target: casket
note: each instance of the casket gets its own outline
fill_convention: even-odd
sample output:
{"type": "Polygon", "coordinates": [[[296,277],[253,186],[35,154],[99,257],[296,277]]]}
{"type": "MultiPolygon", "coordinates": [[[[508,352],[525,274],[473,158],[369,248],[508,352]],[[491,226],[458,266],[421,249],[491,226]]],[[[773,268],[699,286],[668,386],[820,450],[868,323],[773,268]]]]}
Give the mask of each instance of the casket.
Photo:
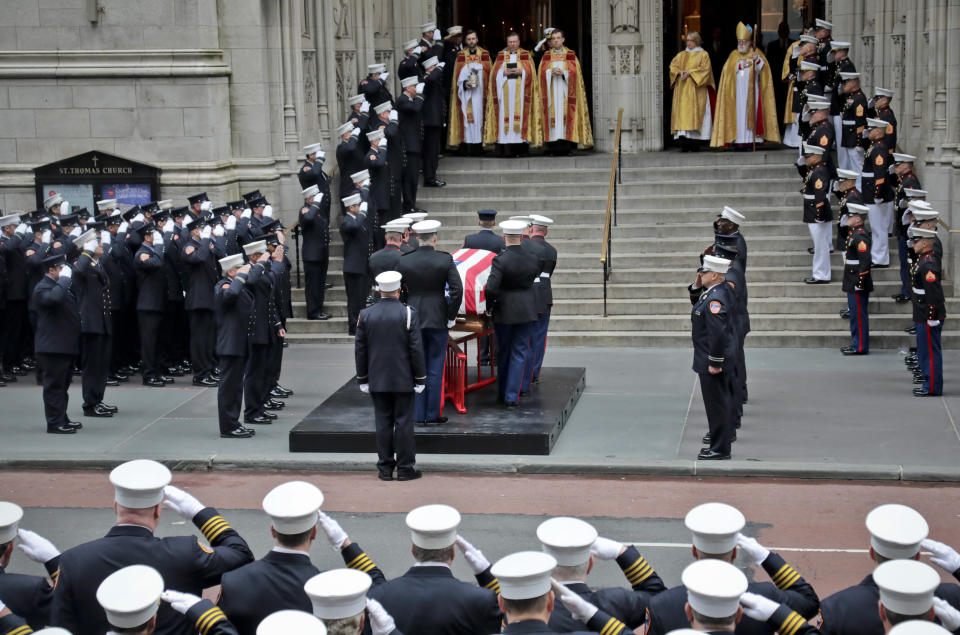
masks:
{"type": "Polygon", "coordinates": [[[451,254],[456,266],[462,282],[464,291],[463,298],[458,312],[458,316],[483,316],[486,310],[485,286],[490,273],[492,262],[496,254],[490,251],[479,249],[461,249],[451,254]]]}

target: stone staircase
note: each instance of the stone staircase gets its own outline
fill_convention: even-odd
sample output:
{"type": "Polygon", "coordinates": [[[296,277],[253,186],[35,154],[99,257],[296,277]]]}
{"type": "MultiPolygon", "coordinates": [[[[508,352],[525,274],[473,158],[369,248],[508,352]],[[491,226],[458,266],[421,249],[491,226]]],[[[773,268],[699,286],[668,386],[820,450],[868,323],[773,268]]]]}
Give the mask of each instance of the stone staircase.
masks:
{"type": "MultiPolygon", "coordinates": [[[[552,279],[555,300],[549,334],[550,345],[669,347],[689,345],[689,300],[685,287],[694,279],[698,253],[712,241],[712,222],[725,203],[747,215],[742,229],[749,248],[747,276],[752,329],[746,344],[756,347],[838,347],[849,343],[848,323],[837,314],[847,304],[839,283],[842,273],[840,254],[833,254],[833,285],[806,285],[801,280],[810,274],[809,233],[801,221],[800,179],[792,165],[794,151],[747,153],[649,153],[623,156],[622,184],[618,186],[618,226],[614,229],[612,251],[613,272],[608,285],[608,317],[604,318],[600,250],[611,155],[601,154],[567,158],[493,159],[443,158],[439,174],[449,183],[445,188],[420,190],[418,205],[442,222],[440,248],[451,252],[461,246],[463,236],[476,230],[476,209],[497,208],[502,218],[525,213],[541,213],[556,220],[548,239],[558,249],[559,261],[552,279]]],[[[326,311],[334,317],[324,322],[304,320],[303,290],[294,290],[294,319],[288,322],[288,340],[348,344],[339,237],[334,229],[328,279],[336,286],[327,293],[326,311]]],[[[909,304],[897,305],[889,298],[899,287],[898,270],[894,267],[874,270],[875,291],[870,300],[872,347],[893,348],[907,345],[911,338],[902,331],[911,321],[909,304]]],[[[944,346],[960,344],[960,334],[948,320],[944,346]]],[[[957,314],[960,299],[948,297],[948,314],[957,314]]]]}

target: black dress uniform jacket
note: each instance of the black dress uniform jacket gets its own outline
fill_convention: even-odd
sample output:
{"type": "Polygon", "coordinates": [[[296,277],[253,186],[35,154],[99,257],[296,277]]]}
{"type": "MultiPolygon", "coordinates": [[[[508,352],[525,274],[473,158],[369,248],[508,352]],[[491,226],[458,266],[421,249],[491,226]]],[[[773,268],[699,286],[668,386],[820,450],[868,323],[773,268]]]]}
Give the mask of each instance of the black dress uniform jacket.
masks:
{"type": "Polygon", "coordinates": [[[895,193],[894,220],[894,233],[898,236],[906,237],[908,225],[904,224],[902,220],[903,213],[908,209],[908,197],[906,196],[905,189],[922,189],[921,184],[917,176],[912,172],[906,172],[898,177],[895,193]]]}
{"type": "MultiPolygon", "coordinates": [[[[405,152],[420,154],[422,147],[422,117],[421,112],[424,107],[424,96],[416,95],[412,98],[403,92],[397,99],[397,104],[400,138],[403,144],[405,152]]],[[[392,144],[392,138],[388,143],[388,153],[392,144]]]]}
{"type": "Polygon", "coordinates": [[[823,160],[828,166],[831,179],[837,180],[836,166],[832,157],[836,148],[835,129],[831,121],[827,118],[820,121],[813,125],[807,136],[806,143],[820,147],[824,149],[823,160]]]}
{"type": "Polygon", "coordinates": [[[329,218],[330,204],[329,187],[327,193],[319,205],[315,203],[302,207],[300,215],[300,226],[303,243],[301,251],[302,261],[323,261],[329,257],[329,218]]]}
{"type": "Polygon", "coordinates": [[[868,116],[886,121],[887,125],[885,135],[883,142],[889,152],[895,151],[897,139],[897,120],[892,109],[888,106],[882,109],[871,108],[868,112],[868,116]]]}
{"type": "MultiPolygon", "coordinates": [[[[38,630],[50,624],[50,615],[54,592],[54,588],[44,577],[11,573],[6,573],[0,565],[0,598],[10,611],[27,622],[32,629],[38,630]]],[[[59,556],[49,561],[44,565],[54,582],[59,568],[59,556]]]]}
{"type": "MultiPolygon", "coordinates": [[[[253,557],[245,541],[214,508],[205,507],[191,520],[212,546],[208,547],[193,536],[157,538],[148,528],[140,526],[115,526],[102,538],[85,543],[64,552],[60,560],[60,572],[55,592],[52,619],[54,625],[65,628],[75,635],[100,635],[110,630],[103,611],[96,600],[97,587],[106,577],[123,567],[136,564],[152,566],[163,576],[165,587],[200,596],[202,589],[219,584],[222,574],[252,561],[253,557]]],[[[163,602],[158,610],[156,634],[194,635],[193,624],[163,602]]]]}
{"type": "Polygon", "coordinates": [[[538,308],[536,292],[533,287],[540,272],[541,265],[539,259],[520,245],[511,245],[493,259],[485,290],[489,311],[492,305],[493,321],[499,324],[519,324],[537,321],[538,308]]]}
{"type": "MultiPolygon", "coordinates": [[[[776,553],[772,552],[761,565],[774,582],[749,582],[748,587],[749,592],[761,595],[792,609],[801,615],[806,620],[815,616],[820,607],[819,599],[811,585],[802,577],[776,553]]],[[[650,600],[650,626],[649,635],[662,635],[676,629],[690,628],[684,609],[687,599],[686,587],[677,586],[655,596],[650,600]]],[[[760,622],[745,616],[737,625],[735,632],[739,635],[771,635],[778,629],[771,627],[768,623],[760,622]]]]}
{"type": "Polygon", "coordinates": [[[248,281],[255,284],[261,274],[260,268],[252,268],[247,276],[242,274],[231,280],[225,276],[216,283],[215,304],[217,331],[215,353],[219,355],[246,356],[248,347],[248,331],[251,314],[254,306],[254,296],[245,283],[248,281]]]}
{"type": "Polygon", "coordinates": [[[866,204],[889,202],[893,200],[893,190],[890,184],[889,169],[892,159],[881,139],[871,145],[867,151],[861,173],[861,186],[863,199],[866,204]]]}
{"type": "Polygon", "coordinates": [[[423,93],[424,103],[422,114],[422,119],[424,126],[442,127],[444,122],[444,108],[445,104],[444,91],[444,87],[450,87],[449,83],[443,83],[443,71],[435,66],[433,71],[425,75],[423,79],[425,85],[423,93]]]}
{"type": "Polygon", "coordinates": [[[694,304],[691,314],[694,355],[692,370],[697,373],[708,373],[708,366],[722,367],[727,359],[735,352],[737,344],[733,335],[734,325],[730,323],[729,307],[733,306],[730,295],[730,287],[724,283],[718,283],[703,292],[694,304]]]}
{"type": "Polygon", "coordinates": [[[83,251],[78,259],[74,274],[73,286],[79,301],[82,333],[107,335],[112,333],[112,325],[110,317],[110,284],[108,276],[101,262],[94,263],[91,252],[83,251]]]}
{"type": "Polygon", "coordinates": [[[873,284],[871,274],[871,249],[872,241],[870,232],[866,231],[865,227],[861,224],[851,230],[847,237],[844,254],[845,254],[844,269],[842,285],[842,291],[849,293],[855,292],[862,293],[869,293],[873,291],[873,284]]]}
{"type": "Polygon", "coordinates": [[[425,360],[420,332],[421,327],[416,311],[393,298],[382,298],[377,304],[360,311],[355,344],[355,359],[358,383],[369,384],[370,392],[408,393],[413,391],[414,384],[424,384],[426,380],[425,360]]]}
{"type": "Polygon", "coordinates": [[[375,279],[378,275],[384,272],[397,270],[398,263],[403,253],[399,246],[388,244],[382,249],[370,255],[368,261],[369,276],[375,279]]]}
{"type": "Polygon", "coordinates": [[[257,345],[269,345],[276,331],[282,327],[282,319],[279,313],[279,308],[274,300],[274,288],[279,283],[285,269],[283,262],[274,261],[271,259],[268,266],[259,262],[251,267],[251,273],[259,270],[259,276],[248,277],[247,284],[254,298],[254,305],[250,316],[249,343],[257,345]]]}
{"type": "Polygon", "coordinates": [[[238,631],[219,607],[215,606],[210,600],[203,599],[189,608],[185,615],[187,621],[195,626],[198,635],[237,635],[238,631]]]}
{"type": "Polygon", "coordinates": [[[402,275],[402,284],[407,293],[407,304],[416,310],[421,328],[446,329],[447,322],[456,318],[463,296],[463,285],[451,255],[428,245],[421,245],[414,251],[403,255],[398,262],[397,269],[402,275]],[[448,291],[449,297],[445,297],[445,287],[448,291]]]}
{"type": "Polygon", "coordinates": [[[826,163],[822,162],[812,168],[805,178],[803,194],[804,200],[803,222],[807,223],[831,221],[833,217],[828,195],[831,177],[829,167],[826,163]]]}
{"type": "Polygon", "coordinates": [[[79,304],[71,288],[71,280],[64,278],[57,280],[44,276],[37,284],[34,290],[32,299],[37,318],[34,349],[35,353],[74,355],[79,354],[80,320],[79,304]]]}
{"type": "Polygon", "coordinates": [[[829,73],[831,78],[830,82],[833,88],[831,101],[830,116],[837,116],[841,114],[844,104],[846,96],[840,92],[843,82],[839,73],[856,72],[856,68],[851,59],[848,57],[836,62],[830,64],[829,73]]]}
{"type": "Polygon", "coordinates": [[[371,179],[371,185],[370,198],[376,209],[382,210],[389,208],[390,174],[387,163],[388,153],[384,148],[375,149],[371,147],[366,153],[365,165],[369,172],[371,179]]]}
{"type": "Polygon", "coordinates": [[[164,263],[164,257],[154,249],[143,243],[136,253],[134,260],[138,278],[138,293],[136,309],[140,311],[165,311],[167,303],[167,275],[164,263]]]}
{"type": "Polygon", "coordinates": [[[505,243],[503,238],[490,229],[481,229],[479,232],[467,235],[464,240],[463,248],[468,249],[482,249],[499,254],[505,249],[505,243]]]}
{"type": "Polygon", "coordinates": [[[554,634],[558,632],[570,635],[586,635],[590,633],[601,633],[605,635],[625,635],[632,632],[620,621],[612,617],[601,609],[591,618],[587,625],[588,630],[576,630],[572,631],[564,630],[557,631],[552,626],[538,620],[524,620],[508,624],[504,628],[502,633],[507,634],[539,635],[554,634]]]}
{"type": "Polygon", "coordinates": [[[301,189],[304,190],[313,185],[317,185],[322,192],[326,185],[327,191],[325,198],[329,198],[329,190],[326,184],[326,177],[323,172],[321,162],[311,162],[307,159],[300,168],[297,174],[301,189]]]}
{"type": "Polygon", "coordinates": [[[181,260],[185,268],[187,282],[186,287],[185,310],[214,310],[214,291],[219,273],[219,267],[211,238],[204,238],[199,241],[192,238],[184,245],[181,254],[181,260]]]}
{"type": "Polygon", "coordinates": [[[940,260],[932,250],[918,255],[912,276],[913,286],[912,300],[913,304],[913,319],[915,323],[925,324],[927,321],[942,320],[946,319],[945,302],[942,286],[942,277],[940,260]]]}
{"type": "MultiPolygon", "coordinates": [[[[336,155],[339,172],[339,191],[341,196],[345,196],[345,193],[350,191],[354,188],[351,175],[365,168],[365,149],[360,142],[359,136],[351,135],[347,141],[343,141],[337,146],[336,155]]],[[[365,129],[361,126],[361,130],[365,129]]]]}
{"type": "Polygon", "coordinates": [[[405,57],[400,63],[397,70],[397,75],[398,81],[412,76],[421,77],[421,70],[418,64],[418,59],[416,55],[410,55],[405,57]]]}
{"type": "Polygon", "coordinates": [[[343,251],[343,272],[353,274],[367,274],[368,244],[369,240],[366,219],[365,215],[353,216],[349,214],[344,214],[340,222],[339,231],[344,244],[343,251]]]}
{"type": "Polygon", "coordinates": [[[5,262],[6,267],[5,296],[7,300],[22,301],[27,298],[27,272],[25,250],[29,240],[26,236],[15,234],[11,236],[0,236],[0,256],[5,262]]]}
{"type": "Polygon", "coordinates": [[[862,134],[866,125],[866,117],[867,101],[863,92],[859,88],[853,92],[845,94],[841,116],[841,132],[840,147],[849,148],[854,148],[863,143],[862,134]]]}
{"type": "Polygon", "coordinates": [[[360,81],[358,93],[362,93],[369,104],[372,112],[374,107],[382,103],[387,102],[394,103],[390,92],[382,78],[374,79],[369,76],[360,81]]]}
{"type": "Polygon", "coordinates": [[[551,280],[557,261],[557,250],[541,236],[535,236],[522,242],[522,247],[537,256],[541,266],[541,272],[539,278],[539,282],[535,284],[538,295],[538,313],[545,313],[553,303],[551,280]]]}

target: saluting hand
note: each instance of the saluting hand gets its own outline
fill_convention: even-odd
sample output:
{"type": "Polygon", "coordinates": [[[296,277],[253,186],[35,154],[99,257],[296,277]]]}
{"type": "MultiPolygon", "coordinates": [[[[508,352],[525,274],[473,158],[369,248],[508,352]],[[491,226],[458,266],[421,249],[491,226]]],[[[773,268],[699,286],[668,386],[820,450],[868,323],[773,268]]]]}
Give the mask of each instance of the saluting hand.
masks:
{"type": "Polygon", "coordinates": [[[960,554],[948,545],[931,539],[926,539],[921,542],[922,548],[931,552],[930,562],[951,574],[960,569],[960,554]]]}
{"type": "Polygon", "coordinates": [[[761,595],[748,592],[744,592],[740,598],[740,604],[743,608],[743,613],[754,620],[765,622],[770,619],[779,607],[780,604],[761,595]]]}
{"type": "Polygon", "coordinates": [[[164,495],[163,506],[172,510],[188,520],[192,520],[205,506],[196,498],[190,494],[172,485],[169,485],[164,488],[164,495]]]}
{"type": "Polygon", "coordinates": [[[20,528],[18,534],[20,541],[19,547],[24,553],[29,558],[35,562],[45,563],[61,554],[52,542],[32,531],[20,528]]]}
{"type": "Polygon", "coordinates": [[[240,274],[247,274],[250,270],[250,264],[245,264],[239,268],[237,273],[240,274]]]}
{"type": "Polygon", "coordinates": [[[709,374],[714,375],[720,374],[724,370],[720,367],[708,366],[708,370],[709,374]]]}
{"type": "Polygon", "coordinates": [[[369,615],[371,631],[373,635],[388,635],[396,630],[396,625],[394,619],[378,601],[371,598],[367,598],[366,603],[367,614],[369,615]]]}
{"type": "Polygon", "coordinates": [[[331,546],[336,551],[340,551],[351,543],[346,532],[343,529],[338,522],[330,517],[322,511],[318,511],[318,523],[326,535],[331,546]]]}
{"type": "Polygon", "coordinates": [[[737,547],[747,554],[752,562],[757,565],[762,564],[770,554],[770,551],[764,547],[754,538],[746,536],[739,532],[736,537],[737,547]]]}
{"type": "Polygon", "coordinates": [[[584,623],[588,622],[600,610],[596,606],[584,599],[579,595],[555,580],[551,577],[551,587],[555,595],[567,608],[575,619],[584,623]]]}
{"type": "Polygon", "coordinates": [[[490,561],[483,555],[482,551],[478,549],[468,542],[462,536],[458,535],[455,541],[456,546],[460,548],[472,571],[476,575],[481,573],[491,566],[490,561]]]}
{"type": "Polygon", "coordinates": [[[597,537],[590,548],[590,554],[601,560],[614,560],[626,550],[625,546],[616,541],[602,537],[597,537]]]}
{"type": "Polygon", "coordinates": [[[181,614],[185,614],[188,610],[196,604],[201,601],[201,598],[193,594],[181,592],[173,590],[164,590],[160,599],[170,604],[172,609],[181,614]]]}

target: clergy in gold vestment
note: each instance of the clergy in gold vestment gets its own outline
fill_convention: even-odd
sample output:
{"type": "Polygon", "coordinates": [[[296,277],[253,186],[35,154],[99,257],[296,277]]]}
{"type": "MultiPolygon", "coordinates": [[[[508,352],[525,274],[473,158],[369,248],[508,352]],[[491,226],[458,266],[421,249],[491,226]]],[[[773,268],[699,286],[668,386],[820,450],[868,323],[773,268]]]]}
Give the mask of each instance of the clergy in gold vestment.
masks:
{"type": "Polygon", "coordinates": [[[764,55],[752,47],[752,29],[740,22],[737,27],[738,47],[732,51],[724,65],[717,94],[717,104],[710,146],[717,147],[733,144],[742,148],[764,140],[780,142],[776,104],[772,81],[771,70],[764,55]]]}
{"type": "Polygon", "coordinates": [[[671,131],[675,139],[684,139],[709,141],[712,128],[712,109],[716,94],[712,68],[709,55],[701,46],[702,40],[697,32],[693,31],[687,34],[686,42],[687,48],[676,55],[670,64],[670,80],[673,91],[671,115],[671,131]]]}
{"type": "Polygon", "coordinates": [[[550,48],[543,54],[538,71],[541,113],[544,129],[544,138],[554,154],[569,154],[571,144],[583,147],[593,147],[593,139],[581,67],[575,53],[564,46],[564,34],[559,28],[550,34],[550,48]]]}
{"type": "Polygon", "coordinates": [[[468,30],[464,39],[465,47],[458,52],[453,68],[448,129],[448,145],[453,146],[465,145],[464,151],[472,155],[478,155],[482,152],[483,132],[484,100],[490,79],[491,63],[489,52],[478,46],[478,37],[476,31],[468,30]]]}
{"type": "Polygon", "coordinates": [[[501,152],[524,153],[526,143],[535,147],[542,145],[543,133],[539,115],[539,85],[531,52],[520,48],[520,36],[513,31],[506,37],[507,48],[499,52],[491,70],[491,79],[488,86],[484,124],[484,144],[500,144],[501,152]]]}

